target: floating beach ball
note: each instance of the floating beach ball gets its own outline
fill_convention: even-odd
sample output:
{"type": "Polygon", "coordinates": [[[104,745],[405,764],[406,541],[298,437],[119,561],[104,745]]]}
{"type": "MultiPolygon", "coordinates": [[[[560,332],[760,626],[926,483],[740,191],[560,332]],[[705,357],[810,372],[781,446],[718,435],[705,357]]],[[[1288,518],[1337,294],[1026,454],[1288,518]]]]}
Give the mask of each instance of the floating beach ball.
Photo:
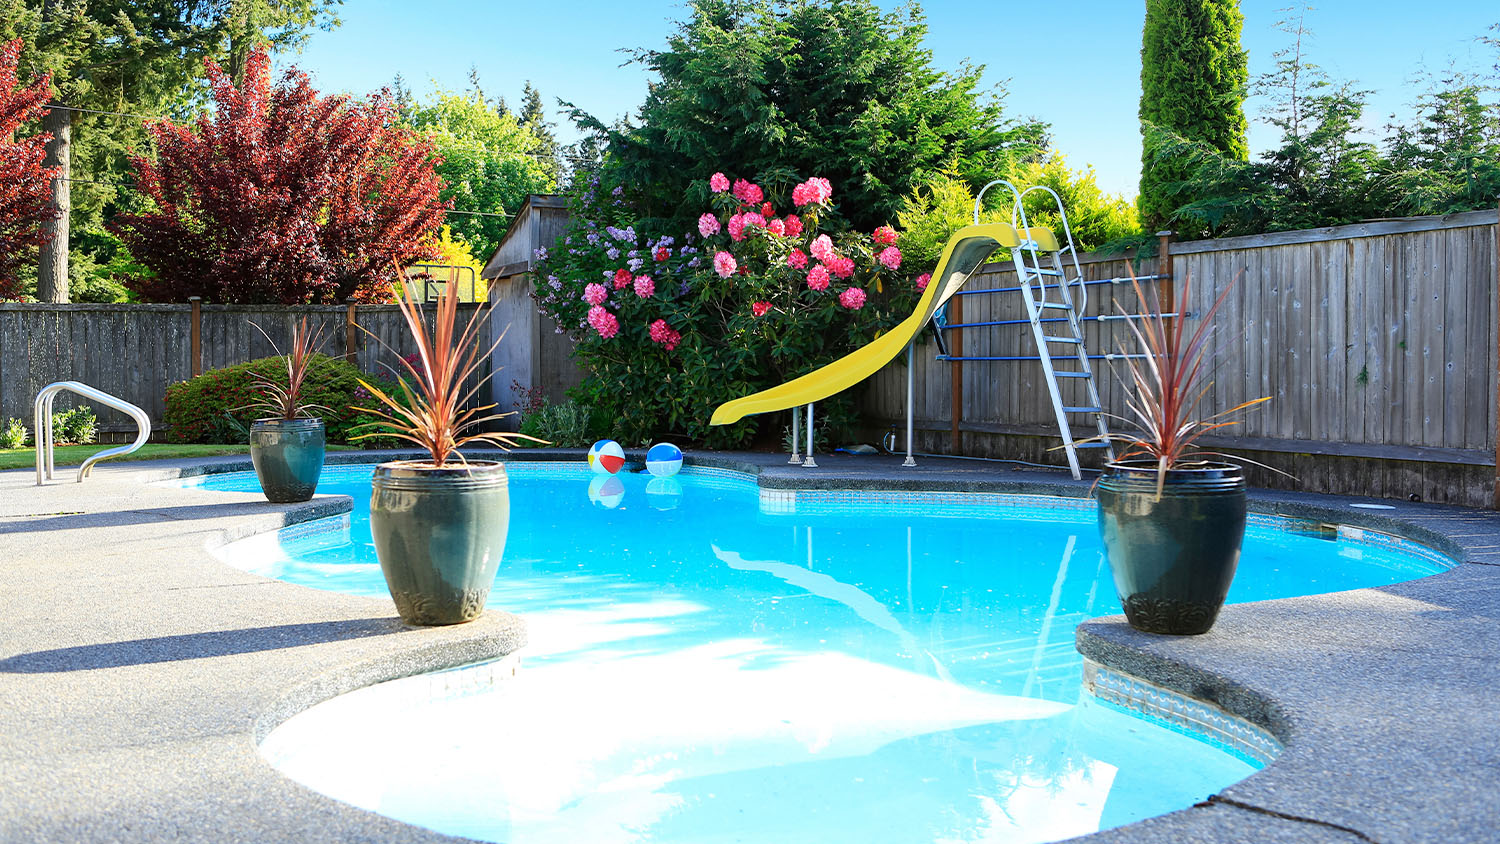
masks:
{"type": "Polygon", "coordinates": [[[625,455],[621,446],[615,441],[606,439],[598,441],[591,446],[587,455],[587,463],[595,473],[612,475],[619,471],[625,465],[625,455]]]}
{"type": "Polygon", "coordinates": [[[683,454],[677,446],[669,443],[658,443],[649,448],[646,458],[646,467],[649,473],[659,478],[668,478],[674,476],[680,471],[683,461],[683,454]]]}
{"type": "Polygon", "coordinates": [[[647,483],[645,491],[648,504],[655,509],[664,511],[674,509],[679,505],[683,492],[681,484],[676,478],[666,477],[654,477],[647,483]]]}
{"type": "Polygon", "coordinates": [[[615,509],[620,505],[625,494],[625,487],[620,478],[612,475],[596,477],[591,480],[588,487],[588,494],[591,501],[597,506],[607,509],[615,509]]]}

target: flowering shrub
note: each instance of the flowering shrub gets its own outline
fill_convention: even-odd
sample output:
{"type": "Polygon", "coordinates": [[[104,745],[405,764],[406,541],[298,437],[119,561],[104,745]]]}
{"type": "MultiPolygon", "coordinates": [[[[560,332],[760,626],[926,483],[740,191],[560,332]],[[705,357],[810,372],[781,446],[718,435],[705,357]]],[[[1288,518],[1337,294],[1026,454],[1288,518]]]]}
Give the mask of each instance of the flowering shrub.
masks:
{"type": "Polygon", "coordinates": [[[538,306],[575,339],[578,358],[595,380],[590,395],[613,425],[614,437],[640,443],[668,434],[682,434],[718,446],[745,446],[756,432],[753,419],[714,430],[707,424],[715,405],[805,374],[863,345],[910,313],[919,292],[912,280],[898,274],[902,262],[897,232],[886,225],[869,234],[834,228],[834,186],[826,179],[813,177],[785,191],[716,173],[695,187],[708,204],[689,232],[656,231],[636,214],[626,189],[601,190],[596,182],[574,200],[573,227],[541,263],[538,306]]]}

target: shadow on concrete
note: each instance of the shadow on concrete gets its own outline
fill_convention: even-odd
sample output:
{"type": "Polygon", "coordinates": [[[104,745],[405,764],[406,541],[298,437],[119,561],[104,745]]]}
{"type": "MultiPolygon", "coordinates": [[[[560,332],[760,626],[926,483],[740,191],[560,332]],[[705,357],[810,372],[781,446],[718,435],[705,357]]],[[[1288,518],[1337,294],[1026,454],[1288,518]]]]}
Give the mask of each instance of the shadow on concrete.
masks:
{"type": "Polygon", "coordinates": [[[65,512],[28,515],[0,516],[0,535],[8,534],[150,524],[166,524],[176,521],[239,517],[284,511],[285,506],[259,502],[220,502],[216,503],[84,513],[65,512]]]}
{"type": "Polygon", "coordinates": [[[397,617],[284,625],[190,634],[63,648],[17,655],[0,661],[0,672],[16,674],[59,673],[197,659],[276,650],[314,644],[401,633],[408,629],[397,617]]]}

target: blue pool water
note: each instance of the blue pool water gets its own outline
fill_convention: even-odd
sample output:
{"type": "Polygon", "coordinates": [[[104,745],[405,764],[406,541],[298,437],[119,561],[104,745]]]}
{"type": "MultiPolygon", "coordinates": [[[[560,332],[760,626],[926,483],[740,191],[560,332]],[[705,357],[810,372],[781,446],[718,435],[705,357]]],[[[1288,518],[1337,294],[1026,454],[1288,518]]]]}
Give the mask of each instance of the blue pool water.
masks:
{"type": "MultiPolygon", "coordinates": [[[[337,698],[292,719],[269,735],[261,750],[284,773],[337,799],[443,832],[500,842],[856,842],[860,844],[1056,840],[1185,807],[1257,770],[1251,759],[1084,695],[1072,630],[1083,619],[1119,612],[1088,502],[984,495],[763,493],[744,476],[690,470],[667,482],[633,474],[603,480],[574,465],[516,463],[511,465],[512,513],[508,543],[489,605],[526,616],[530,637],[518,674],[498,680],[494,665],[387,683],[337,698]]],[[[1303,534],[1260,518],[1249,529],[1230,601],[1241,602],[1386,584],[1437,572],[1443,561],[1384,543],[1303,534]]],[[[337,592],[386,596],[367,522],[370,467],[330,467],[318,491],[355,496],[354,514],[237,542],[220,551],[225,561],[267,576],[337,592]]],[[[205,489],[256,490],[252,474],[207,477],[205,489]]]]}

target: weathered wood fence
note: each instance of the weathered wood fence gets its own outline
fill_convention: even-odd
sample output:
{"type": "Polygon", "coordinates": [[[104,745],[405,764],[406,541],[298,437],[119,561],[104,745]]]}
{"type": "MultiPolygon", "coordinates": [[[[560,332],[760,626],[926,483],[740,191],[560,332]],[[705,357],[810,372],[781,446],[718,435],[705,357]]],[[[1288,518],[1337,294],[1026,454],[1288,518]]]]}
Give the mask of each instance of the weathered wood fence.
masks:
{"type": "MultiPolygon", "coordinates": [[[[1497,406],[1497,306],[1499,215],[1492,210],[1247,237],[1171,244],[1169,254],[1175,285],[1192,283],[1188,320],[1193,328],[1226,286],[1233,284],[1217,316],[1211,390],[1203,402],[1210,414],[1264,395],[1273,400],[1212,441],[1297,476],[1295,484],[1259,471],[1252,482],[1317,491],[1351,492],[1488,506],[1494,501],[1497,406]]],[[[930,341],[918,349],[916,414],[922,450],[1059,463],[1055,422],[1039,365],[1034,361],[937,361],[930,341]]],[[[953,322],[1021,322],[963,330],[958,357],[1022,357],[1036,354],[1018,292],[963,296],[953,322]]],[[[861,397],[861,409],[883,429],[904,419],[906,369],[902,358],[876,376],[861,397]]],[[[1087,279],[1157,273],[1157,260],[1084,255],[1080,262],[1087,279]]],[[[1119,319],[1089,323],[1085,338],[1091,353],[1135,351],[1127,325],[1119,319]]],[[[1139,310],[1129,282],[1091,286],[1088,313],[1097,316],[1139,310]]],[[[1126,416],[1123,362],[1094,361],[1106,411],[1126,416]]],[[[968,290],[1013,287],[1015,272],[996,263],[969,283],[968,290]]],[[[1065,392],[1069,405],[1087,403],[1065,392]]]]}
{"type": "MultiPolygon", "coordinates": [[[[165,388],[196,373],[273,355],[289,346],[293,325],[304,316],[322,333],[319,351],[349,360],[367,372],[389,376],[399,357],[416,349],[397,306],[299,306],[63,304],[57,305],[0,303],[0,419],[19,417],[30,427],[32,401],[43,385],[60,380],[78,380],[143,407],[155,424],[163,420],[165,388]]],[[[97,407],[102,428],[134,427],[123,414],[97,407]]],[[[466,321],[478,305],[460,305],[459,321],[466,321]]],[[[489,338],[489,320],[482,320],[481,337],[489,338]]]]}

